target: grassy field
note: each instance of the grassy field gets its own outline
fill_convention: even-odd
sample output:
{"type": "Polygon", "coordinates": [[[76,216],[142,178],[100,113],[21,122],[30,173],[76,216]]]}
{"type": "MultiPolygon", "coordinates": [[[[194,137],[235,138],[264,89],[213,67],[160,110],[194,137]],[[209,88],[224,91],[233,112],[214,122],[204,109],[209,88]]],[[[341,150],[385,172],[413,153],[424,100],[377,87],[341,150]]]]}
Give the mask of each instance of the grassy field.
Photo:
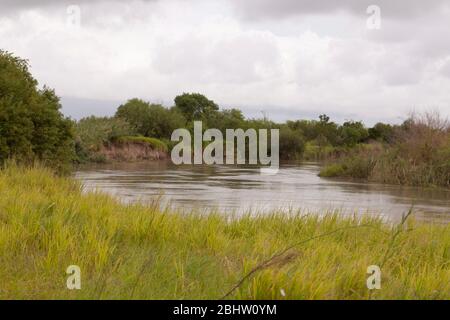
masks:
{"type": "Polygon", "coordinates": [[[201,299],[243,298],[258,299],[450,299],[450,225],[424,225],[409,219],[402,225],[388,226],[378,219],[368,218],[342,218],[335,214],[321,215],[288,216],[276,213],[266,216],[231,219],[219,215],[179,214],[160,210],[158,205],[124,205],[106,195],[96,193],[82,194],[80,185],[70,178],[56,177],[48,170],[37,167],[28,169],[10,165],[0,172],[0,299],[201,299]],[[67,290],[66,285],[66,267],[77,264],[81,269],[81,290],[67,290]],[[382,273],[380,290],[369,291],[366,286],[367,268],[371,265],[380,265],[382,273]]]}

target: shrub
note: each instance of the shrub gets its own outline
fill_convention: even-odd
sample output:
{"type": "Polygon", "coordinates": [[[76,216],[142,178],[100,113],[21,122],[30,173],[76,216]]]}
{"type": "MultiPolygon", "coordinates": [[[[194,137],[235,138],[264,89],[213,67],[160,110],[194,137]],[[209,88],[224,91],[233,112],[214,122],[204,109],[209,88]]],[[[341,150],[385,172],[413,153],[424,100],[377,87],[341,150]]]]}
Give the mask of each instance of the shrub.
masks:
{"type": "Polygon", "coordinates": [[[358,156],[349,160],[345,165],[345,175],[358,179],[368,179],[372,175],[372,171],[377,161],[369,157],[358,156]]]}
{"type": "Polygon", "coordinates": [[[388,145],[372,144],[357,147],[351,152],[338,160],[338,164],[345,164],[345,170],[336,173],[342,175],[385,183],[403,184],[419,186],[439,186],[450,187],[450,126],[447,120],[441,118],[437,113],[428,113],[420,116],[415,115],[396,128],[393,140],[388,145]]]}
{"type": "Polygon", "coordinates": [[[364,142],[369,136],[369,132],[368,131],[361,122],[347,121],[338,129],[339,134],[340,144],[348,146],[355,146],[356,144],[364,142]]]}
{"type": "Polygon", "coordinates": [[[319,174],[320,177],[335,177],[344,176],[346,171],[346,167],[342,164],[330,164],[332,165],[328,165],[321,170],[319,174]]]}
{"type": "Polygon", "coordinates": [[[280,156],[284,159],[296,159],[300,157],[303,153],[305,147],[303,137],[299,131],[295,131],[284,125],[280,130],[279,145],[280,156]]]}
{"type": "Polygon", "coordinates": [[[84,118],[77,122],[75,126],[76,130],[76,150],[78,162],[91,161],[98,162],[98,155],[95,155],[104,145],[113,139],[121,136],[134,134],[134,131],[127,121],[119,118],[109,117],[96,117],[93,116],[84,118]]]}
{"type": "Polygon", "coordinates": [[[121,144],[130,143],[145,144],[149,145],[154,149],[159,151],[168,152],[168,146],[162,141],[158,139],[140,136],[122,136],[124,137],[119,137],[113,140],[116,143],[123,143],[121,144]]]}
{"type": "Polygon", "coordinates": [[[382,141],[385,142],[389,143],[393,141],[395,131],[393,126],[388,124],[381,123],[377,123],[374,127],[369,129],[368,134],[369,132],[369,139],[382,141]]]}

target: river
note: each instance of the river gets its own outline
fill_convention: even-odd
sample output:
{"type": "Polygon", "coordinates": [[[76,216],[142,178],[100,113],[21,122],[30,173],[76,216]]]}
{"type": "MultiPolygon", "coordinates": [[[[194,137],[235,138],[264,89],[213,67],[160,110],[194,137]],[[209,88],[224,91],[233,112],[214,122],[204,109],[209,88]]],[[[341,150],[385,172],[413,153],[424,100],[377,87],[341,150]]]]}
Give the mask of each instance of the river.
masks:
{"type": "Polygon", "coordinates": [[[259,169],[254,167],[216,166],[197,165],[193,166],[177,166],[167,161],[140,163],[123,163],[99,165],[91,165],[80,168],[74,176],[82,182],[85,190],[98,190],[112,194],[125,202],[148,202],[158,198],[163,205],[169,205],[184,211],[197,210],[208,212],[214,210],[223,213],[267,213],[274,210],[282,210],[286,212],[319,213],[338,211],[343,214],[364,214],[379,215],[395,222],[413,206],[416,219],[446,223],[450,222],[450,189],[422,188],[359,182],[337,179],[327,179],[318,177],[320,166],[315,163],[294,163],[282,165],[277,175],[261,175],[259,169]]]}

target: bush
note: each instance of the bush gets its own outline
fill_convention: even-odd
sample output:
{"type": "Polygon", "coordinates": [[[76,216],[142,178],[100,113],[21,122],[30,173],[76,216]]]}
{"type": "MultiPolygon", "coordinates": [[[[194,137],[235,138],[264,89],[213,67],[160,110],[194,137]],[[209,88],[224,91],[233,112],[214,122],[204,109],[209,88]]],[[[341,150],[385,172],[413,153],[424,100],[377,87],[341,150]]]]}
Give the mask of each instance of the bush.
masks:
{"type": "Polygon", "coordinates": [[[319,176],[322,177],[335,177],[344,176],[346,171],[346,169],[344,165],[340,164],[332,164],[325,167],[320,171],[319,176]]]}
{"type": "Polygon", "coordinates": [[[371,157],[360,156],[356,156],[348,161],[344,166],[345,170],[345,175],[358,179],[369,179],[376,164],[376,160],[369,158],[371,157]]]}
{"type": "MultiPolygon", "coordinates": [[[[342,165],[344,170],[335,172],[335,175],[340,175],[371,180],[376,182],[422,186],[437,186],[450,187],[450,126],[447,120],[442,118],[437,114],[432,113],[419,116],[413,116],[395,129],[393,138],[388,145],[377,144],[359,145],[353,148],[351,152],[338,160],[338,164],[342,165]]],[[[327,173],[326,167],[323,173],[327,173]]]]}
{"type": "Polygon", "coordinates": [[[279,149],[281,158],[287,160],[300,158],[304,152],[305,146],[303,138],[299,131],[295,131],[284,125],[280,130],[279,144],[279,149]]]}
{"type": "Polygon", "coordinates": [[[376,140],[389,143],[393,141],[394,137],[394,133],[395,131],[393,126],[388,124],[381,123],[377,123],[374,127],[369,129],[368,134],[369,132],[369,139],[376,140]]]}
{"type": "Polygon", "coordinates": [[[128,122],[120,118],[102,117],[96,117],[92,116],[90,117],[84,118],[77,122],[75,127],[76,129],[76,150],[78,162],[90,161],[97,162],[98,155],[95,155],[105,144],[111,141],[111,140],[120,136],[133,135],[134,131],[128,122]]]}
{"type": "Polygon", "coordinates": [[[334,147],[330,145],[318,145],[316,141],[314,141],[305,143],[305,149],[301,159],[314,161],[325,160],[336,159],[340,155],[348,151],[343,147],[334,147]]]}
{"type": "Polygon", "coordinates": [[[113,140],[116,143],[123,143],[121,144],[130,143],[145,144],[149,145],[154,149],[159,151],[168,152],[168,146],[162,141],[158,139],[140,136],[122,136],[124,137],[119,137],[113,140]]]}
{"type": "Polygon", "coordinates": [[[359,143],[366,141],[369,136],[369,131],[363,126],[362,122],[348,121],[343,124],[339,129],[339,136],[340,144],[348,146],[354,146],[359,143]]]}

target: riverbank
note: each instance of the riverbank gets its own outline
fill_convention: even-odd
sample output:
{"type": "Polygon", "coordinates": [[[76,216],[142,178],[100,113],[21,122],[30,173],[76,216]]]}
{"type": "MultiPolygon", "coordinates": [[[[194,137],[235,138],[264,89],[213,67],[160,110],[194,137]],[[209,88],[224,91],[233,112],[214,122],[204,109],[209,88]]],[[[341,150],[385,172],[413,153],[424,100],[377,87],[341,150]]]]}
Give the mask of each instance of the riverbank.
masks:
{"type": "Polygon", "coordinates": [[[183,215],[159,209],[159,205],[124,205],[109,196],[93,193],[82,194],[80,185],[70,178],[56,177],[49,170],[40,168],[26,169],[10,166],[0,172],[0,278],[2,284],[0,298],[85,299],[129,298],[134,299],[218,299],[223,297],[241,299],[366,299],[370,296],[366,284],[368,265],[381,265],[382,277],[382,290],[372,291],[371,299],[450,299],[450,225],[436,225],[420,224],[409,219],[401,228],[388,226],[377,218],[344,218],[334,215],[285,216],[276,213],[262,217],[243,217],[235,221],[216,214],[204,216],[195,213],[183,215]],[[78,265],[81,270],[81,290],[67,290],[65,269],[70,265],[78,265]],[[246,278],[241,285],[232,290],[242,278],[246,278]]]}
{"type": "Polygon", "coordinates": [[[403,185],[450,188],[450,124],[447,119],[443,119],[437,114],[427,114],[420,116],[412,117],[409,121],[403,124],[403,129],[395,134],[389,143],[374,143],[356,146],[333,161],[321,171],[320,176],[325,177],[341,177],[352,178],[381,183],[403,185]]]}
{"type": "Polygon", "coordinates": [[[168,158],[168,149],[167,145],[158,139],[138,136],[124,136],[115,139],[101,148],[98,154],[102,156],[108,163],[113,161],[120,162],[126,161],[126,162],[163,160],[168,158]]]}
{"type": "Polygon", "coordinates": [[[165,143],[158,139],[140,136],[120,136],[105,142],[99,143],[93,148],[85,148],[83,152],[84,156],[79,157],[81,163],[101,163],[124,162],[130,162],[151,161],[164,160],[169,158],[169,151],[168,147],[165,143]]]}
{"type": "Polygon", "coordinates": [[[447,147],[441,150],[427,154],[426,159],[416,159],[397,147],[390,147],[388,148],[379,146],[378,148],[366,149],[361,151],[357,149],[352,152],[326,164],[319,174],[322,177],[332,178],[337,177],[384,184],[413,186],[450,188],[450,149],[447,147]]]}

